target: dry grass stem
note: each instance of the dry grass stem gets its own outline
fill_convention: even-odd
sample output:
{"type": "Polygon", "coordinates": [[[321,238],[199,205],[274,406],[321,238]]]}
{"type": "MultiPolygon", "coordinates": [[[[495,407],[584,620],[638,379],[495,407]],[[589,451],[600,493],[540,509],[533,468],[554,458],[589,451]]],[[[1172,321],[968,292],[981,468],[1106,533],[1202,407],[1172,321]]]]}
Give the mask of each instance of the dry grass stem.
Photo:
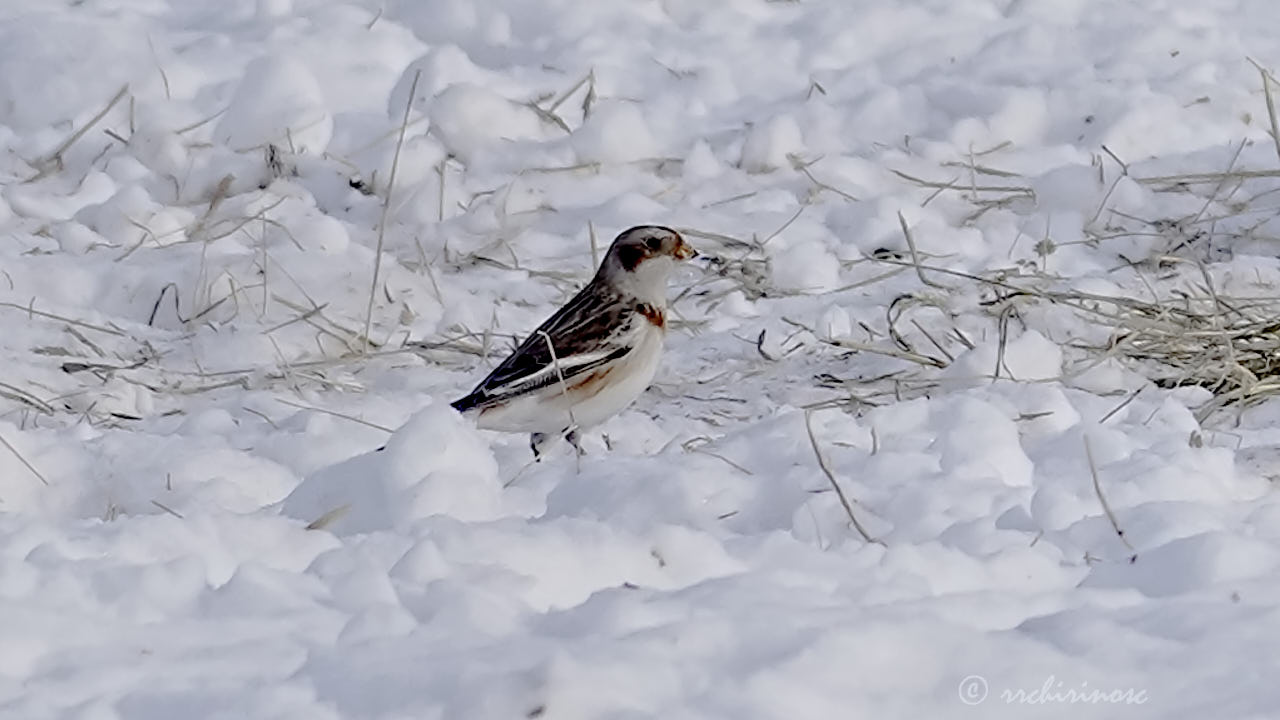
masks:
{"type": "Polygon", "coordinates": [[[1098,422],[1099,425],[1105,424],[1109,419],[1121,411],[1135,400],[1144,388],[1139,388],[1127,396],[1125,400],[1120,403],[1114,408],[1105,414],[1098,422]]]}
{"type": "Polygon", "coordinates": [[[598,243],[597,234],[593,222],[589,220],[588,223],[589,238],[592,262],[592,270],[599,267],[600,263],[598,243]]]}
{"type": "Polygon", "coordinates": [[[1270,134],[1276,149],[1278,159],[1280,159],[1280,123],[1278,119],[1271,87],[1274,80],[1270,72],[1252,58],[1248,58],[1249,62],[1259,71],[1263,86],[1264,96],[1270,127],[1270,134]]]}
{"type": "Polygon", "coordinates": [[[183,515],[162,503],[153,499],[150,503],[168,514],[180,519],[185,519],[183,515]]]}
{"type": "Polygon", "coordinates": [[[898,217],[902,231],[910,252],[915,270],[920,281],[927,286],[941,289],[945,289],[945,286],[930,280],[925,276],[921,266],[920,257],[914,239],[904,215],[898,211],[898,217]]]}
{"type": "Polygon", "coordinates": [[[567,404],[567,410],[570,429],[576,428],[576,421],[573,411],[573,404],[569,398],[567,384],[553,343],[548,333],[542,330],[538,330],[538,334],[542,337],[548,349],[557,378],[562,397],[567,404]]]}
{"type": "Polygon", "coordinates": [[[1096,495],[1105,514],[1119,539],[1132,554],[1128,561],[1133,562],[1137,559],[1136,551],[1127,539],[1103,494],[1088,435],[1084,434],[1083,439],[1086,457],[1096,495]]]}
{"type": "Polygon", "coordinates": [[[304,529],[310,531],[322,530],[329,526],[348,513],[351,508],[351,504],[343,504],[323,514],[319,517],[306,525],[304,529]]]}
{"type": "Polygon", "coordinates": [[[382,431],[388,434],[394,434],[394,429],[365,420],[355,416],[323,408],[295,402],[281,398],[275,398],[277,402],[299,409],[304,410],[317,412],[346,420],[382,431]]]}
{"type": "Polygon", "coordinates": [[[46,486],[50,485],[49,481],[2,435],[0,435],[0,444],[2,444],[37,478],[46,486]]]}
{"type": "Polygon", "coordinates": [[[38,174],[26,182],[31,182],[43,177],[51,172],[61,168],[64,153],[110,112],[128,93],[128,85],[124,84],[104,107],[84,125],[74,132],[49,154],[35,161],[32,165],[38,169],[38,174]]]}
{"type": "Polygon", "coordinates": [[[805,425],[808,436],[819,467],[834,490],[851,524],[863,539],[868,543],[884,545],[882,541],[871,536],[859,521],[854,513],[851,502],[842,489],[821,450],[813,431],[811,422],[812,410],[807,410],[804,414],[805,425]]]}
{"type": "MultiPolygon", "coordinates": [[[[381,268],[386,226],[400,157],[416,91],[421,75],[421,69],[415,73],[406,104],[389,175],[388,185],[379,221],[373,272],[366,310],[363,336],[362,351],[367,354],[373,345],[370,336],[374,301],[381,268]]],[[[440,181],[443,188],[443,172],[440,181]]]]}
{"type": "Polygon", "coordinates": [[[65,316],[34,309],[34,298],[31,306],[24,306],[13,303],[0,301],[0,307],[13,309],[26,313],[30,316],[37,316],[60,321],[75,326],[114,336],[123,337],[127,335],[120,330],[73,319],[65,316]]]}

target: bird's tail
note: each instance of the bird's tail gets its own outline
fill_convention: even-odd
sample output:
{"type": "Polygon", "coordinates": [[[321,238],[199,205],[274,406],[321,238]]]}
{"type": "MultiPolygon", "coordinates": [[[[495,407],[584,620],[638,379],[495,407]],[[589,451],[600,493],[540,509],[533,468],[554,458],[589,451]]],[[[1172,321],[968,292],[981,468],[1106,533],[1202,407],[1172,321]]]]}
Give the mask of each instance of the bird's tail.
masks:
{"type": "Polygon", "coordinates": [[[460,399],[454,401],[449,404],[461,414],[478,406],[483,402],[484,398],[482,394],[477,392],[473,392],[468,395],[460,399]]]}

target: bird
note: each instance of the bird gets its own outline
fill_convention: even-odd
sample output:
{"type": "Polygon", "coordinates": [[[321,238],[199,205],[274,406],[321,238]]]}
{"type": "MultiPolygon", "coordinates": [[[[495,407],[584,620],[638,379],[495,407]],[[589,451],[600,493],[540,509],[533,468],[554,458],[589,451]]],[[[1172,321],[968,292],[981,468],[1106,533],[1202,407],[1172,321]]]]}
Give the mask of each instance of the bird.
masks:
{"type": "Polygon", "coordinates": [[[610,418],[631,404],[650,384],[659,365],[666,328],[667,280],[676,263],[699,256],[675,229],[657,225],[639,225],[621,232],[610,246],[592,280],[533,332],[468,394],[450,404],[465,416],[475,417],[477,428],[516,433],[529,433],[534,460],[539,462],[546,449],[563,436],[581,457],[580,432],[610,418]]]}

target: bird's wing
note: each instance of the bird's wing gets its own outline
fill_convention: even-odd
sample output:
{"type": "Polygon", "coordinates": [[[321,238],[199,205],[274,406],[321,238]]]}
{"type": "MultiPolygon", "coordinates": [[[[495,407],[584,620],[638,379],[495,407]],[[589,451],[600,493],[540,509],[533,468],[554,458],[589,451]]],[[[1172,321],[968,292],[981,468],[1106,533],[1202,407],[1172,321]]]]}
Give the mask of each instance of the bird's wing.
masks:
{"type": "Polygon", "coordinates": [[[624,356],[634,348],[636,340],[635,309],[612,293],[600,293],[598,288],[589,285],[540,326],[508,357],[491,372],[469,395],[452,404],[459,411],[497,402],[578,376],[624,356]]]}

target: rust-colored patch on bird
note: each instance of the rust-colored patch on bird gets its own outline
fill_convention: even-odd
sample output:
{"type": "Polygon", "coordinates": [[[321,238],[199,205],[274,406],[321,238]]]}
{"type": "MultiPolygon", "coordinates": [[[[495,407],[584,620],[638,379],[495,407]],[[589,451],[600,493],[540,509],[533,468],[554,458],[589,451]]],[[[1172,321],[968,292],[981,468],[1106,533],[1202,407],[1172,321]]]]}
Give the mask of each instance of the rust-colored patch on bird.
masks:
{"type": "Polygon", "coordinates": [[[609,383],[608,377],[617,367],[610,365],[589,373],[581,380],[567,387],[567,391],[570,397],[575,403],[593,397],[603,390],[609,383]]]}
{"type": "Polygon", "coordinates": [[[496,411],[506,408],[510,404],[507,402],[499,402],[482,407],[477,415],[478,418],[483,418],[484,416],[496,411]]]}
{"type": "Polygon", "coordinates": [[[650,322],[654,326],[661,329],[665,329],[665,313],[661,309],[647,303],[643,303],[637,306],[636,310],[650,322]]]}

